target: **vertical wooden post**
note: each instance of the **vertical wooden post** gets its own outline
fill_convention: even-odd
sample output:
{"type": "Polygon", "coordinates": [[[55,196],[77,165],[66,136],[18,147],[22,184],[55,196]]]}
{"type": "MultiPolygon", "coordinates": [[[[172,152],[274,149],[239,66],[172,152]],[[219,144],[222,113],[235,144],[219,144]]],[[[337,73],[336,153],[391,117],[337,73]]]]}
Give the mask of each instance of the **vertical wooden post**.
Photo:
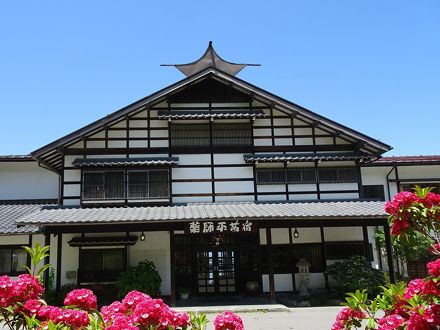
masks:
{"type": "MultiPolygon", "coordinates": [[[[326,245],[325,241],[325,237],[324,230],[323,226],[320,226],[321,247],[321,251],[322,259],[321,258],[322,265],[325,271],[327,264],[326,245]]],[[[324,272],[325,284],[325,288],[328,290],[330,290],[328,278],[328,277],[324,272]]]]}
{"type": "Polygon", "coordinates": [[[387,222],[386,224],[385,222],[384,226],[385,242],[387,258],[387,262],[389,270],[390,281],[392,284],[396,283],[395,273],[394,268],[392,252],[392,247],[390,233],[390,228],[387,222]]]}
{"type": "Polygon", "coordinates": [[[170,304],[171,306],[175,306],[176,302],[176,293],[175,272],[175,253],[174,242],[175,244],[174,230],[170,230],[170,283],[171,287],[170,298],[170,304]]]}
{"type": "Polygon", "coordinates": [[[370,260],[370,256],[369,241],[368,232],[368,228],[365,224],[364,226],[362,226],[363,233],[364,247],[364,256],[369,260],[370,260]]]}
{"type": "Polygon", "coordinates": [[[268,254],[267,258],[268,262],[269,280],[270,298],[273,303],[276,299],[275,289],[274,276],[273,261],[272,248],[272,244],[271,229],[266,227],[267,252],[268,254]]]}
{"type": "Polygon", "coordinates": [[[58,292],[60,290],[61,286],[62,262],[61,264],[62,256],[62,233],[60,233],[58,234],[57,243],[57,255],[56,274],[56,291],[58,292]]]}
{"type": "MultiPolygon", "coordinates": [[[[45,291],[47,294],[49,287],[49,269],[46,269],[45,273],[44,271],[43,279],[45,291]]],[[[47,233],[47,231],[44,235],[44,246],[50,246],[50,233],[47,233]]],[[[49,249],[48,254],[44,259],[44,265],[46,265],[50,263],[50,251],[49,249]]]]}

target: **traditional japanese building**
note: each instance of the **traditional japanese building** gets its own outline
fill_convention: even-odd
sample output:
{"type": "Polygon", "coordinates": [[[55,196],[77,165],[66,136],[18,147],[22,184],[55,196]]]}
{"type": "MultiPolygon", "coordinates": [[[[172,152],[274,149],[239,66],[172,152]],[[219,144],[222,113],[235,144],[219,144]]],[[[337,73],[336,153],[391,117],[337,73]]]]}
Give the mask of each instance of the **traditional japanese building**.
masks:
{"type": "Polygon", "coordinates": [[[342,125],[240,79],[235,75],[249,64],[230,63],[219,57],[210,43],[202,58],[190,64],[173,65],[187,77],[24,156],[5,156],[0,159],[1,198],[0,213],[0,272],[17,275],[21,264],[27,262],[20,249],[21,244],[30,245],[40,242],[51,246],[50,262],[55,265],[55,284],[57,289],[66,284],[112,283],[121,271],[147,258],[154,262],[162,278],[161,292],[175,302],[177,288],[186,287],[194,295],[246,294],[250,286],[274,299],[278,292],[293,292],[298,286],[296,262],[303,257],[311,264],[311,288],[325,287],[324,268],[329,264],[356,254],[366,256],[375,267],[390,269],[390,277],[394,280],[391,253],[384,260],[375,246],[374,233],[378,226],[385,228],[388,250],[390,245],[384,202],[409,184],[440,182],[440,157],[403,159],[380,156],[391,149],[389,145],[342,125]],[[35,191],[29,189],[36,186],[34,179],[41,181],[35,191]]]}

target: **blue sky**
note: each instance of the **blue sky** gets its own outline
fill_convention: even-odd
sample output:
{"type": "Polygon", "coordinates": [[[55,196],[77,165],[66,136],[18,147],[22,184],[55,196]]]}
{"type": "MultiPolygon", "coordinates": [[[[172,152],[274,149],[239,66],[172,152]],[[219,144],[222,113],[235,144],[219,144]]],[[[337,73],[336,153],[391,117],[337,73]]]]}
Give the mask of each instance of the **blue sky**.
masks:
{"type": "Polygon", "coordinates": [[[173,68],[159,67],[163,63],[184,63],[200,58],[210,39],[223,59],[237,62],[261,63],[262,67],[244,69],[238,77],[393,146],[388,155],[440,154],[438,139],[440,112],[440,0],[405,1],[361,0],[219,1],[4,1],[0,2],[0,109],[1,115],[0,154],[26,154],[50,142],[182,78],[182,74],[173,68]]]}

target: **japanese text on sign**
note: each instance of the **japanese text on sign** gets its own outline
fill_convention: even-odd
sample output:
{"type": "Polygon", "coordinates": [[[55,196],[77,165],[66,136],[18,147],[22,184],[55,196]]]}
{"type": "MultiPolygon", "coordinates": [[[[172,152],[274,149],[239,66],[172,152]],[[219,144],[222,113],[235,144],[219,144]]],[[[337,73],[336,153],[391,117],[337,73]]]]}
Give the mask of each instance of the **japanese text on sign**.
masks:
{"type": "Polygon", "coordinates": [[[222,221],[218,222],[208,221],[194,221],[189,223],[189,234],[198,234],[221,233],[231,233],[250,232],[254,231],[252,229],[253,223],[248,220],[242,221],[237,220],[230,222],[222,221]]]}

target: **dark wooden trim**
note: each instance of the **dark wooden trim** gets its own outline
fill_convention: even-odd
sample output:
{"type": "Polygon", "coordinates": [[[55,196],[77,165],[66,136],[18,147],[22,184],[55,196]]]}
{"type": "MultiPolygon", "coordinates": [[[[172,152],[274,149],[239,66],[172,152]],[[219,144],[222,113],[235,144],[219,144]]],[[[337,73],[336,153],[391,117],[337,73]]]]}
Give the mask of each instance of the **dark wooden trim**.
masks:
{"type": "MultiPolygon", "coordinates": [[[[46,294],[50,288],[49,287],[49,269],[48,269],[44,272],[43,276],[43,280],[45,291],[45,296],[46,294]]],[[[50,246],[50,233],[48,232],[47,231],[44,235],[44,246],[50,246]]],[[[48,265],[50,262],[50,250],[49,250],[46,257],[44,259],[44,265],[48,265]]]]}
{"type": "Polygon", "coordinates": [[[363,237],[364,245],[364,255],[367,256],[365,257],[370,256],[369,237],[368,236],[368,228],[365,224],[364,226],[362,226],[363,237]]]}
{"type": "Polygon", "coordinates": [[[386,222],[383,227],[384,229],[385,239],[385,243],[387,258],[387,262],[389,270],[390,283],[395,284],[396,282],[395,272],[394,268],[393,257],[392,246],[390,232],[390,228],[388,224],[388,222],[386,222]]]}
{"type": "Polygon", "coordinates": [[[59,233],[57,239],[57,255],[56,274],[56,290],[59,291],[61,287],[62,264],[62,233],[59,233]]]}
{"type": "Polygon", "coordinates": [[[317,199],[320,200],[321,198],[320,185],[319,172],[318,167],[318,163],[316,160],[314,163],[315,175],[316,185],[316,189],[317,199]]]}
{"type": "MultiPolygon", "coordinates": [[[[318,228],[320,228],[321,248],[321,253],[322,261],[321,259],[323,269],[326,269],[327,265],[327,258],[325,244],[326,244],[325,239],[324,227],[322,225],[318,228]]],[[[324,272],[325,287],[328,291],[329,289],[329,285],[328,276],[324,272]]]]}
{"type": "Polygon", "coordinates": [[[397,186],[397,192],[400,192],[401,190],[401,186],[400,182],[399,177],[398,167],[396,165],[395,168],[395,175],[397,186]]]}
{"type": "Polygon", "coordinates": [[[269,278],[269,284],[270,298],[272,302],[276,301],[275,285],[274,278],[273,258],[272,249],[272,243],[271,228],[270,227],[266,228],[265,227],[266,232],[267,254],[269,278]]]}
{"type": "Polygon", "coordinates": [[[356,170],[357,182],[359,198],[363,198],[363,192],[362,185],[363,187],[362,178],[361,170],[360,166],[359,161],[357,161],[355,162],[356,170]]]}
{"type": "MultiPolygon", "coordinates": [[[[270,113],[271,131],[271,137],[269,137],[272,141],[272,146],[275,146],[274,127],[274,122],[273,109],[273,105],[271,105],[270,108],[270,113]]],[[[254,137],[257,138],[259,137],[254,137]]]]}
{"type": "Polygon", "coordinates": [[[232,182],[249,181],[253,181],[253,178],[220,178],[216,179],[173,179],[173,183],[193,182],[232,182]]]}
{"type": "Polygon", "coordinates": [[[440,181],[440,177],[436,177],[438,178],[423,178],[413,179],[409,178],[401,179],[389,179],[389,182],[409,183],[425,182],[429,182],[434,181],[432,182],[439,181],[440,181]]]}
{"type": "Polygon", "coordinates": [[[176,290],[175,269],[175,245],[174,230],[169,230],[170,236],[170,270],[171,268],[170,277],[170,284],[171,288],[170,293],[170,304],[171,306],[175,306],[176,302],[176,290]]]}

